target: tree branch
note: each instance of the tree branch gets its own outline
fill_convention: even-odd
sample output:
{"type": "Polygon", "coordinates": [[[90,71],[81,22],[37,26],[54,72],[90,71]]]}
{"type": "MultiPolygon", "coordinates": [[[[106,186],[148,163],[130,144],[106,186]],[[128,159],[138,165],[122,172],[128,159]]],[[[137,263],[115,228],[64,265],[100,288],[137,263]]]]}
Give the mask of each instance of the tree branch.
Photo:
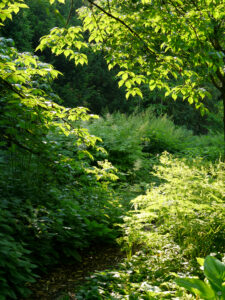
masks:
{"type": "Polygon", "coordinates": [[[16,94],[20,96],[20,98],[24,98],[22,99],[26,98],[26,96],[15,88],[14,86],[2,78],[0,76],[0,79],[4,85],[8,87],[11,91],[15,92],[16,94]]]}
{"type": "Polygon", "coordinates": [[[68,16],[65,26],[66,28],[68,26],[72,13],[74,3],[72,2],[75,0],[71,0],[70,7],[69,15],[68,16]]]}
{"type": "Polygon", "coordinates": [[[87,0],[89,3],[97,8],[105,14],[111,18],[117,21],[127,28],[132,34],[133,35],[137,38],[144,44],[146,49],[153,55],[156,56],[157,54],[149,48],[147,43],[141,38],[139,34],[135,31],[127,24],[124,21],[110,13],[111,12],[108,12],[103,8],[97,4],[93,1],[91,0],[87,0]]]}
{"type": "Polygon", "coordinates": [[[37,152],[20,143],[18,140],[12,138],[11,136],[3,135],[4,138],[9,141],[13,143],[24,150],[25,150],[31,153],[32,154],[40,156],[41,154],[41,152],[37,152]]]}
{"type": "Polygon", "coordinates": [[[219,86],[219,85],[216,81],[214,77],[211,75],[210,76],[211,80],[213,84],[218,90],[222,92],[222,86],[219,86]]]}

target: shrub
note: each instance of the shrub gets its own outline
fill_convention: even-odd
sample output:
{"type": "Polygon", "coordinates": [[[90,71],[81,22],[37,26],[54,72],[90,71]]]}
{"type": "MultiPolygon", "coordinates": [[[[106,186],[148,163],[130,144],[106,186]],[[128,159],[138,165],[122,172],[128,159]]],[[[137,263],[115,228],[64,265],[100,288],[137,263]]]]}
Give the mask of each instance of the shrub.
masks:
{"type": "Polygon", "coordinates": [[[101,118],[92,122],[87,125],[91,133],[102,138],[104,148],[108,151],[109,157],[108,155],[109,160],[121,170],[126,171],[139,169],[145,165],[146,161],[145,162],[146,153],[151,154],[159,154],[166,150],[172,153],[180,151],[184,149],[189,140],[192,135],[191,131],[184,128],[175,126],[173,122],[165,115],[160,117],[155,117],[153,110],[149,109],[141,113],[135,113],[129,116],[120,113],[108,114],[101,118]]]}
{"type": "Polygon", "coordinates": [[[198,156],[204,158],[208,160],[215,161],[224,156],[224,138],[222,133],[215,133],[211,132],[211,133],[207,135],[197,136],[192,137],[189,141],[189,143],[185,149],[181,152],[184,154],[188,157],[196,157],[198,156]]]}
{"type": "Polygon", "coordinates": [[[152,247],[155,243],[157,244],[166,237],[180,246],[184,255],[190,258],[207,255],[212,251],[223,251],[225,227],[224,218],[225,217],[223,208],[225,181],[224,163],[220,162],[216,165],[208,164],[199,159],[192,160],[174,158],[166,153],[160,157],[160,165],[155,166],[154,175],[161,180],[161,185],[152,185],[146,195],[140,196],[132,201],[135,209],[131,217],[128,217],[125,226],[127,242],[132,241],[132,243],[146,243],[152,247]]]}
{"type": "Polygon", "coordinates": [[[34,282],[33,270],[35,266],[32,262],[30,258],[30,252],[27,248],[25,243],[20,240],[16,240],[13,236],[15,236],[16,232],[19,228],[20,224],[17,224],[17,221],[12,214],[7,208],[7,199],[1,199],[0,212],[0,289],[1,293],[0,298],[1,300],[8,299],[16,299],[20,295],[29,295],[29,291],[26,285],[29,282],[34,282]]]}
{"type": "Polygon", "coordinates": [[[224,212],[225,164],[221,162],[213,164],[199,158],[191,159],[175,157],[165,152],[159,159],[159,163],[154,168],[152,179],[156,179],[151,185],[146,194],[139,196],[132,200],[133,208],[129,215],[124,218],[125,223],[122,225],[124,236],[118,239],[127,254],[127,258],[120,264],[116,270],[107,270],[103,272],[98,272],[91,276],[85,285],[76,292],[77,299],[183,299],[194,299],[193,297],[174,283],[174,275],[185,277],[201,275],[196,265],[196,256],[203,257],[213,252],[221,256],[224,250],[225,225],[224,220],[224,212]]]}
{"type": "Polygon", "coordinates": [[[126,171],[133,168],[136,161],[143,159],[142,146],[142,138],[145,125],[146,126],[145,122],[142,123],[137,117],[133,116],[128,116],[118,113],[112,114],[113,115],[108,114],[101,118],[87,125],[91,133],[100,137],[103,141],[103,146],[107,151],[109,155],[109,160],[116,166],[121,170],[126,171]]]}
{"type": "Polygon", "coordinates": [[[85,121],[94,116],[87,113],[87,109],[82,107],[72,108],[66,108],[53,101],[59,100],[58,96],[54,94],[50,86],[51,81],[59,74],[52,66],[40,62],[38,58],[28,53],[18,53],[13,46],[13,40],[0,38],[0,87],[1,91],[0,104],[0,112],[1,116],[0,125],[2,134],[0,138],[1,151],[0,168],[1,166],[0,179],[0,224],[4,215],[3,223],[0,227],[1,246],[0,253],[1,274],[3,278],[0,284],[2,299],[25,296],[27,292],[25,283],[33,280],[35,276],[32,272],[33,264],[37,266],[36,272],[44,272],[49,265],[56,264],[59,260],[66,258],[79,260],[82,249],[89,246],[92,242],[107,239],[111,241],[116,237],[117,233],[111,222],[117,221],[120,208],[117,201],[113,201],[110,181],[117,179],[115,168],[108,162],[104,161],[93,164],[94,158],[88,150],[94,148],[93,152],[98,152],[96,145],[97,137],[90,135],[87,129],[73,123],[85,121]]]}

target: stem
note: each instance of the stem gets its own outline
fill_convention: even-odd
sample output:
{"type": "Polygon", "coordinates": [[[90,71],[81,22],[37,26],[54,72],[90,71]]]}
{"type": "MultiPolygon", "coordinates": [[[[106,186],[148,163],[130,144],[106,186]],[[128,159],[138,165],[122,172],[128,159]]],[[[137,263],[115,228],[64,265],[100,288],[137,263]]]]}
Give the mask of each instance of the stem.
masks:
{"type": "Polygon", "coordinates": [[[224,132],[224,162],[225,160],[225,88],[224,88],[222,93],[223,105],[223,118],[224,132]]]}
{"type": "Polygon", "coordinates": [[[71,0],[70,7],[69,15],[68,16],[65,26],[66,28],[68,25],[72,14],[73,6],[74,3],[72,2],[75,0],[71,0]]]}

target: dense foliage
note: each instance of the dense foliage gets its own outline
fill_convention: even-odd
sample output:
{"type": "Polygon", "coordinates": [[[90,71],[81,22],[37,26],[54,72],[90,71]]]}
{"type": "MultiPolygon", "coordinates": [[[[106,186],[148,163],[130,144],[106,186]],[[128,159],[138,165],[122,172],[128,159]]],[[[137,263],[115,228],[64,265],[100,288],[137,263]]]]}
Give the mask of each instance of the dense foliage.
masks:
{"type": "Polygon", "coordinates": [[[0,299],[18,299],[29,296],[29,286],[51,266],[61,263],[82,261],[83,252],[97,245],[118,242],[127,255],[117,269],[94,274],[85,285],[76,291],[76,299],[194,299],[189,292],[205,297],[203,287],[212,294],[211,299],[221,299],[224,285],[224,265],[210,256],[223,259],[225,242],[224,203],[225,177],[223,128],[224,62],[224,1],[153,1],[143,0],[121,1],[89,0],[82,5],[81,1],[48,0],[2,0],[0,4],[0,19],[1,33],[7,37],[0,37],[0,169],[0,299]],[[187,99],[203,112],[209,110],[203,118],[184,105],[181,99],[187,99]],[[210,283],[187,277],[198,276],[203,279],[196,261],[202,262],[206,256],[204,272],[210,283]],[[124,89],[120,92],[117,87],[118,79],[120,87],[125,87],[127,91],[126,97],[135,96],[132,104],[126,102],[124,89]],[[84,104],[96,112],[105,112],[100,118],[79,104],[84,104]],[[178,102],[164,106],[167,95],[178,102]],[[41,58],[32,53],[35,49],[44,51],[41,58]],[[78,18],[71,14],[78,7],[78,18]],[[197,132],[209,133],[203,136],[193,135],[197,132]],[[179,109],[184,109],[183,114],[178,115],[179,109]],[[144,97],[141,103],[138,97],[144,97]],[[188,292],[180,286],[187,287],[188,292]]]}
{"type": "Polygon", "coordinates": [[[86,286],[82,287],[78,293],[77,299],[175,299],[194,299],[176,286],[174,280],[176,273],[180,276],[200,275],[195,258],[204,257],[208,254],[215,253],[220,256],[224,254],[224,238],[225,234],[224,211],[224,174],[224,163],[213,164],[204,162],[198,158],[193,160],[176,158],[165,152],[160,158],[160,163],[154,167],[153,180],[146,194],[132,200],[134,208],[126,218],[123,226],[124,236],[119,239],[127,253],[127,259],[115,270],[97,273],[90,279],[86,286]]]}
{"type": "MultiPolygon", "coordinates": [[[[87,113],[87,109],[82,107],[72,108],[66,108],[57,104],[59,97],[52,91],[50,83],[59,73],[51,65],[40,62],[38,58],[29,53],[19,53],[14,46],[12,40],[1,38],[0,60],[1,116],[1,173],[0,178],[1,188],[1,256],[0,260],[1,268],[1,278],[0,283],[1,299],[14,298],[29,293],[25,283],[34,281],[33,269],[38,267],[39,271],[44,271],[48,265],[57,263],[61,258],[71,257],[80,261],[80,252],[94,241],[102,241],[107,237],[108,241],[113,240],[117,234],[112,226],[121,212],[118,203],[112,196],[109,185],[109,181],[116,180],[115,170],[109,162],[103,161],[94,166],[92,162],[94,159],[88,149],[94,148],[96,152],[104,150],[96,146],[96,141],[100,139],[90,134],[76,122],[96,117],[87,113]]],[[[6,6],[1,16],[3,20],[15,7],[6,6]]]]}
{"type": "Polygon", "coordinates": [[[72,35],[67,28],[56,28],[48,35],[42,38],[38,49],[50,48],[52,52],[58,54],[62,53],[77,63],[83,63],[87,57],[82,50],[89,45],[95,51],[103,50],[105,58],[110,69],[116,66],[121,67],[118,76],[120,77],[119,86],[125,86],[127,91],[126,97],[138,95],[142,97],[140,86],[147,85],[151,91],[156,88],[163,91],[166,97],[170,95],[175,100],[179,97],[187,99],[190,104],[194,103],[197,108],[204,112],[203,99],[212,95],[212,86],[220,92],[223,101],[225,102],[225,79],[224,68],[225,46],[223,36],[225,30],[223,21],[225,12],[224,7],[224,1],[184,1],[153,1],[149,0],[135,1],[111,1],[103,0],[97,1],[87,0],[88,4],[78,10],[79,17],[82,21],[82,26],[78,26],[72,35]],[[89,32],[88,44],[84,38],[84,32],[89,32]],[[68,38],[70,35],[73,41],[72,45],[68,38]]]}

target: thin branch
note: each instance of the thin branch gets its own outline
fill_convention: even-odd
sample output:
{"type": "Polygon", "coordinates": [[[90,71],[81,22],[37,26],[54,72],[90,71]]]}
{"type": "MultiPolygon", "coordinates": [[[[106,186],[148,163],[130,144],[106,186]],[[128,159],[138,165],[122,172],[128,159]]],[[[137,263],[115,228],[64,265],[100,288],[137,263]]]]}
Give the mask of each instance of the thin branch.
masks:
{"type": "MultiPolygon", "coordinates": [[[[172,0],[167,1],[172,5],[179,14],[185,17],[186,11],[181,7],[178,8],[178,6],[176,6],[172,0]]],[[[197,40],[201,45],[202,47],[204,46],[202,42],[199,39],[197,32],[195,28],[187,18],[186,20],[187,22],[192,30],[193,30],[197,40]]],[[[198,8],[196,5],[195,7],[198,9],[198,8]]]]}
{"type": "Polygon", "coordinates": [[[101,28],[100,28],[98,23],[97,20],[96,16],[95,15],[92,7],[91,6],[92,15],[95,21],[97,27],[100,33],[102,40],[103,41],[104,41],[101,28]]]}
{"type": "Polygon", "coordinates": [[[24,99],[25,98],[27,97],[22,93],[11,84],[7,81],[0,77],[0,79],[4,85],[8,87],[11,91],[15,92],[16,94],[20,96],[20,98],[24,99]]]}
{"type": "Polygon", "coordinates": [[[117,21],[127,28],[132,34],[133,35],[139,39],[145,46],[145,47],[148,51],[149,52],[155,56],[156,56],[156,53],[154,52],[149,48],[147,43],[141,38],[139,34],[135,31],[127,24],[124,21],[110,13],[111,12],[108,12],[103,8],[97,4],[93,1],[91,0],[87,0],[89,3],[97,8],[105,14],[111,18],[117,21]]]}
{"type": "Polygon", "coordinates": [[[74,0],[71,0],[70,7],[69,15],[68,16],[65,26],[66,28],[68,26],[70,19],[72,15],[73,7],[74,4],[74,0]]]}
{"type": "Polygon", "coordinates": [[[216,81],[214,77],[211,75],[210,76],[211,80],[213,84],[218,90],[222,92],[222,86],[219,86],[219,85],[216,81]]]}

